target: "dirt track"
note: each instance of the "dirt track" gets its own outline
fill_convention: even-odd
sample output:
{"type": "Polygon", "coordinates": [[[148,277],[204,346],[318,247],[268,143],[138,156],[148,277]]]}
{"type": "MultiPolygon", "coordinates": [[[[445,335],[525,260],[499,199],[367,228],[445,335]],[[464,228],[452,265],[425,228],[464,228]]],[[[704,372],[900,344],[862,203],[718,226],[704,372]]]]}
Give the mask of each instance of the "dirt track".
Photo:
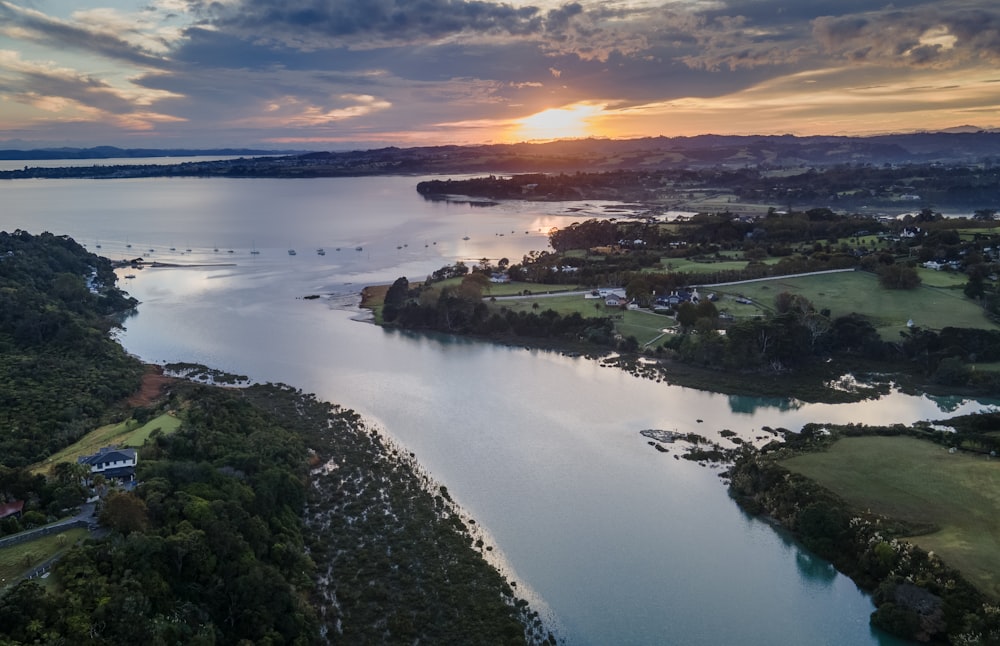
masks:
{"type": "Polygon", "coordinates": [[[148,406],[160,398],[168,388],[176,379],[163,374],[163,370],[160,366],[152,365],[147,365],[142,378],[142,382],[139,390],[127,399],[127,404],[131,407],[148,406]]]}

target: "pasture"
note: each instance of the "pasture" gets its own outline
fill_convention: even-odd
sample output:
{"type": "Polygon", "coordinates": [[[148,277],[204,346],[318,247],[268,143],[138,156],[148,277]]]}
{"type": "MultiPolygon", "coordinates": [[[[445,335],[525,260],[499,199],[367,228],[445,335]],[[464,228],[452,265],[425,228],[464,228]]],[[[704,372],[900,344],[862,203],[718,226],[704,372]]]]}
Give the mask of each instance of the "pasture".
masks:
{"type": "Polygon", "coordinates": [[[105,425],[89,433],[73,444],[52,455],[43,462],[31,466],[31,473],[46,473],[51,466],[60,462],[68,462],[75,463],[78,457],[94,454],[102,447],[113,445],[140,447],[154,430],[159,429],[166,434],[177,431],[182,421],[171,413],[165,413],[141,425],[132,418],[120,423],[105,425]]]}
{"type": "MultiPolygon", "coordinates": [[[[913,290],[891,290],[883,288],[874,274],[856,271],[852,272],[761,280],[713,288],[718,294],[733,297],[741,295],[751,299],[762,309],[773,310],[776,295],[785,291],[803,296],[811,301],[817,310],[830,309],[832,318],[856,312],[869,318],[885,339],[896,339],[911,318],[915,325],[932,329],[940,329],[947,326],[992,329],[1000,329],[997,325],[989,321],[977,305],[965,297],[961,290],[923,285],[913,290]]],[[[730,300],[723,300],[720,306],[738,317],[751,312],[752,307],[730,305],[730,300]]]]}
{"type": "Polygon", "coordinates": [[[22,575],[51,557],[67,549],[89,533],[85,528],[72,528],[58,533],[41,537],[34,540],[0,549],[0,590],[10,583],[17,581],[22,575]]]}
{"type": "Polygon", "coordinates": [[[959,453],[951,454],[940,445],[910,437],[876,437],[841,438],[826,451],[802,455],[783,461],[782,465],[815,481],[840,496],[857,509],[869,509],[878,514],[902,520],[935,526],[938,531],[906,539],[925,550],[935,552],[949,565],[961,571],[972,584],[995,599],[1000,599],[1000,461],[980,455],[959,453]]]}

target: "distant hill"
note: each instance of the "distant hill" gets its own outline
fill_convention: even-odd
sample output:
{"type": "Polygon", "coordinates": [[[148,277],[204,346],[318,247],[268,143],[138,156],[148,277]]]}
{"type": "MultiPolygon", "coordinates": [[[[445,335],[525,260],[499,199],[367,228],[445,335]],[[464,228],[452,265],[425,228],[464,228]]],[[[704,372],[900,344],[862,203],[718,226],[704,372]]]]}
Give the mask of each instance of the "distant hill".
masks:
{"type": "Polygon", "coordinates": [[[110,178],[166,176],[287,177],[326,177],[401,174],[496,173],[558,173],[630,170],[666,170],[720,168],[794,169],[854,165],[890,166],[904,164],[981,164],[989,167],[1000,160],[1000,132],[978,131],[898,134],[866,137],[769,135],[765,136],[702,135],[691,137],[657,137],[623,140],[599,139],[562,140],[553,142],[462,146],[458,145],[289,154],[276,151],[257,151],[246,149],[176,150],[99,148],[26,151],[0,151],[0,159],[13,159],[12,153],[37,155],[34,159],[151,157],[156,156],[233,156],[241,159],[105,165],[52,168],[30,168],[0,173],[0,179],[56,177],[71,178],[110,178]]]}
{"type": "Polygon", "coordinates": [[[163,149],[145,148],[125,149],[112,146],[100,146],[88,148],[76,148],[68,147],[31,149],[27,150],[15,149],[0,149],[0,160],[40,160],[63,159],[90,159],[131,158],[215,156],[254,156],[284,154],[293,154],[300,151],[285,150],[281,151],[254,149],[163,149]]]}

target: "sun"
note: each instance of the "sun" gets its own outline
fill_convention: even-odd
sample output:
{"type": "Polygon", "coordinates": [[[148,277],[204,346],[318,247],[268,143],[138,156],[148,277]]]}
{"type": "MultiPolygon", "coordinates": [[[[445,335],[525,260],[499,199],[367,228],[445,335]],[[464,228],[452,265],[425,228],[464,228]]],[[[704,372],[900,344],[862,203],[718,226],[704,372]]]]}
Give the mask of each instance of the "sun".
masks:
{"type": "Polygon", "coordinates": [[[516,120],[516,125],[513,132],[514,136],[523,140],[551,140],[567,138],[577,138],[593,135],[593,129],[590,120],[602,111],[602,106],[590,104],[575,104],[567,107],[547,109],[524,118],[516,120]]]}

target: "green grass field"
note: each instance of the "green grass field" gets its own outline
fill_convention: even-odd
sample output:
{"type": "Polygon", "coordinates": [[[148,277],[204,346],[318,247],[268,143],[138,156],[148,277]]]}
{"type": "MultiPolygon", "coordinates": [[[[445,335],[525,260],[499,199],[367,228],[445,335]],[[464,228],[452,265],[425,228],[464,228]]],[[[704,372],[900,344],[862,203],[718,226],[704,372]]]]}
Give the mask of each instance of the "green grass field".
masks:
{"type": "Polygon", "coordinates": [[[921,267],[917,269],[923,285],[932,287],[956,289],[960,291],[968,281],[968,276],[959,272],[941,271],[921,267]]]}
{"type": "MultiPolygon", "coordinates": [[[[548,292],[555,293],[565,291],[576,291],[580,289],[577,285],[541,285],[536,283],[518,282],[511,282],[507,283],[491,283],[484,296],[502,296],[517,295],[521,293],[525,290],[536,293],[548,292]]],[[[457,285],[461,279],[451,279],[434,285],[442,286],[450,284],[457,285]]]]}
{"type": "MultiPolygon", "coordinates": [[[[499,309],[503,307],[516,312],[540,312],[551,309],[562,315],[568,315],[578,311],[584,317],[595,317],[608,315],[612,310],[605,307],[602,299],[585,299],[583,295],[574,294],[572,295],[548,296],[529,296],[521,299],[499,300],[489,303],[491,309],[499,309]]],[[[536,294],[543,293],[538,289],[539,285],[534,285],[536,294]]]]}
{"type": "Polygon", "coordinates": [[[627,310],[622,312],[622,320],[615,320],[615,328],[617,333],[624,337],[634,336],[641,346],[647,344],[660,337],[664,334],[664,329],[672,329],[677,327],[677,323],[673,317],[636,310],[627,310]]]}
{"type": "MultiPolygon", "coordinates": [[[[849,314],[853,312],[870,317],[884,338],[895,339],[900,331],[905,330],[907,321],[911,318],[917,326],[938,329],[948,326],[1000,329],[997,325],[988,320],[978,306],[966,298],[961,291],[925,285],[913,290],[889,290],[881,287],[876,276],[866,272],[844,272],[841,273],[758,281],[714,288],[718,294],[733,296],[742,294],[767,308],[773,308],[775,296],[784,291],[802,295],[810,300],[817,309],[829,308],[833,317],[849,314]]],[[[718,306],[737,316],[759,313],[751,306],[741,306],[728,299],[722,299],[718,306]]]]}
{"type": "Polygon", "coordinates": [[[0,585],[0,589],[14,581],[23,574],[52,556],[68,548],[89,533],[85,528],[72,528],[60,533],[41,537],[33,541],[0,549],[0,577],[3,581],[0,585]]]}
{"type": "Polygon", "coordinates": [[[839,439],[826,452],[805,454],[782,462],[785,467],[810,478],[839,495],[855,507],[902,520],[932,524],[940,529],[936,532],[907,539],[923,549],[935,552],[982,591],[996,599],[1000,599],[1000,460],[958,453],[950,454],[940,445],[908,437],[857,437],[839,439]]]}
{"type": "Polygon", "coordinates": [[[540,312],[551,309],[564,316],[578,312],[586,318],[612,316],[616,333],[624,337],[634,336],[642,346],[663,334],[663,329],[676,327],[677,323],[672,317],[639,310],[624,310],[617,308],[610,308],[604,305],[603,299],[586,298],[579,294],[572,295],[545,297],[526,297],[522,299],[500,300],[490,303],[491,308],[499,309],[503,307],[516,312],[540,312]]]}
{"type": "MultiPolygon", "coordinates": [[[[665,270],[675,272],[698,273],[706,273],[735,270],[742,270],[747,267],[748,261],[744,259],[731,259],[712,262],[700,262],[682,258],[664,258],[661,262],[662,267],[659,271],[665,270]]],[[[765,265],[773,265],[781,260],[777,258],[768,258],[762,261],[765,265]]]]}
{"type": "Polygon", "coordinates": [[[75,462],[78,457],[96,453],[101,447],[113,445],[139,447],[146,441],[152,431],[159,429],[166,434],[177,431],[182,421],[172,414],[165,413],[140,426],[132,419],[121,423],[102,426],[89,433],[72,445],[47,458],[43,463],[34,464],[31,468],[31,473],[41,473],[46,471],[54,464],[65,461],[75,462]]]}

